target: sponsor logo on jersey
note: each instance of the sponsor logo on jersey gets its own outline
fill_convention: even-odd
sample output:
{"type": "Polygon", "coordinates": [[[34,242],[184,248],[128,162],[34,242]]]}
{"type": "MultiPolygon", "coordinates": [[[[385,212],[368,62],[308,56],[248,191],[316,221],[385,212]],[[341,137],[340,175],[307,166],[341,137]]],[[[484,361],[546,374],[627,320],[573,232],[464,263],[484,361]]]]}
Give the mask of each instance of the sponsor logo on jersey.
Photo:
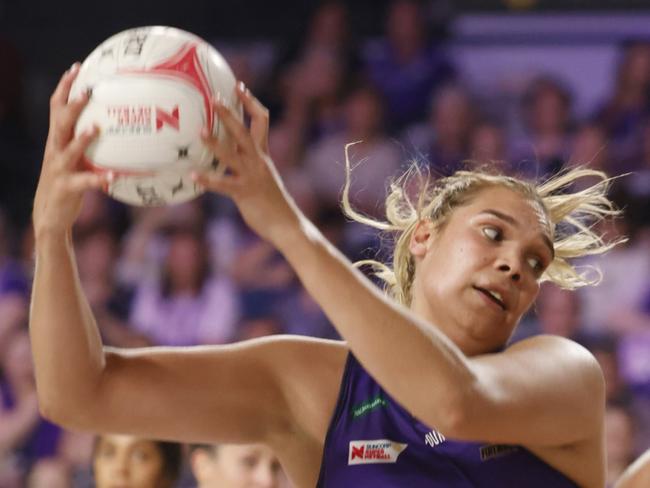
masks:
{"type": "Polygon", "coordinates": [[[443,443],[446,439],[444,435],[437,430],[433,429],[425,435],[425,444],[431,447],[435,447],[443,443]]]}
{"type": "Polygon", "coordinates": [[[362,417],[371,412],[381,408],[386,407],[389,403],[380,395],[378,395],[368,400],[367,400],[356,406],[352,407],[351,412],[351,416],[353,420],[362,417]]]}
{"type": "Polygon", "coordinates": [[[518,446],[504,445],[484,445],[479,448],[480,456],[481,461],[485,461],[496,458],[508,455],[519,450],[518,446]]]}
{"type": "Polygon", "coordinates": [[[406,448],[407,444],[398,443],[387,439],[379,439],[377,440],[358,440],[349,442],[349,448],[348,465],[371,464],[392,463],[396,463],[399,456],[406,448]]]}

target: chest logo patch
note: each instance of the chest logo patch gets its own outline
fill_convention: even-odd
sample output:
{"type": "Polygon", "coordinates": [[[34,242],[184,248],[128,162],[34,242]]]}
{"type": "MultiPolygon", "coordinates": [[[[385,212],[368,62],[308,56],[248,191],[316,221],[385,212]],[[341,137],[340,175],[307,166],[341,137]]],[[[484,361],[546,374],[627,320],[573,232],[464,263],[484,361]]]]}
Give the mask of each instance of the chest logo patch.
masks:
{"type": "Polygon", "coordinates": [[[377,396],[365,401],[362,403],[353,407],[351,410],[351,416],[353,420],[357,419],[366,415],[378,409],[384,408],[389,404],[381,395],[377,395],[377,396]]]}
{"type": "Polygon", "coordinates": [[[362,440],[350,441],[349,446],[348,465],[371,464],[392,463],[396,463],[399,456],[406,448],[408,444],[404,444],[385,439],[379,439],[377,440],[362,440]]]}

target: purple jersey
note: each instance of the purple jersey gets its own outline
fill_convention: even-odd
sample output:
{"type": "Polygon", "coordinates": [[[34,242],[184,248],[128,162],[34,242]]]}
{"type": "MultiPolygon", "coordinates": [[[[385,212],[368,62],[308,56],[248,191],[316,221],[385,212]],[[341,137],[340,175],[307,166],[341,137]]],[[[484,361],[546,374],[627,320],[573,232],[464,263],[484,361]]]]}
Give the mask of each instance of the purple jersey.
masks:
{"type": "Polygon", "coordinates": [[[317,488],[397,487],[402,488],[436,487],[535,488],[574,488],[578,485],[524,448],[518,446],[459,441],[448,439],[433,427],[421,423],[387,394],[350,353],[347,361],[336,408],[326,437],[320,475],[317,488]]]}

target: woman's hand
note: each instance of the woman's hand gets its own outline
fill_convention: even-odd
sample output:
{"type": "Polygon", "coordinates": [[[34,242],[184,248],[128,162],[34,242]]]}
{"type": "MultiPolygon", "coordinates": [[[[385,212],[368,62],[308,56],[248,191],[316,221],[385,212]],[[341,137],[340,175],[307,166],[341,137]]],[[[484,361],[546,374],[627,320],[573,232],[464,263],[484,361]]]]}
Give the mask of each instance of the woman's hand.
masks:
{"type": "Polygon", "coordinates": [[[300,213],[292,199],[287,192],[269,155],[268,146],[269,118],[268,110],[239,82],[236,92],[251,120],[250,130],[238,119],[232,111],[218,100],[212,103],[216,114],[229,136],[222,142],[204,132],[202,136],[205,143],[213,152],[216,158],[227,167],[227,171],[221,175],[209,172],[205,172],[193,175],[196,182],[209,190],[225,194],[233,199],[247,224],[261,237],[277,247],[288,234],[300,224],[300,213]]]}
{"type": "Polygon", "coordinates": [[[91,143],[98,133],[97,127],[74,138],[74,125],[89,98],[85,93],[75,100],[68,101],[71,86],[79,71],[79,64],[75,63],[62,77],[50,100],[50,126],[38,185],[34,201],[33,220],[36,238],[45,231],[66,231],[70,230],[79,212],[84,191],[93,188],[99,188],[108,183],[112,176],[111,172],[104,174],[98,174],[80,169],[80,164],[84,151],[91,143]]]}

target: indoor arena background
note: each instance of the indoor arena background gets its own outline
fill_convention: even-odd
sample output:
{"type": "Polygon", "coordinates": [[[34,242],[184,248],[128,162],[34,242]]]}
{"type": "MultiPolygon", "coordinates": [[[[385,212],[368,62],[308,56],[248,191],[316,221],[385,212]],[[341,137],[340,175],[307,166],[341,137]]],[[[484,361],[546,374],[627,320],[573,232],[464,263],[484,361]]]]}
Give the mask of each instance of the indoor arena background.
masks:
{"type": "MultiPolygon", "coordinates": [[[[650,11],[642,8],[648,2],[511,0],[422,2],[417,10],[411,2],[366,1],[342,2],[289,1],[75,2],[0,1],[0,443],[0,487],[22,486],[44,462],[58,466],[62,486],[91,487],[90,459],[92,436],[60,430],[11,400],[12,391],[33,383],[26,326],[34,250],[29,217],[47,129],[49,97],[63,71],[114,32],[140,25],[171,25],[194,32],[209,41],[226,56],[236,74],[271,110],[270,151],[289,189],[305,213],[353,260],[390,253],[380,236],[344,219],[339,208],[345,142],[365,141],[353,148],[352,204],[369,215],[380,216],[387,179],[414,158],[427,161],[434,174],[443,175],[466,165],[492,164],[519,175],[538,179],[566,165],[583,164],[616,175],[630,172],[615,183],[612,196],[626,213],[607,227],[608,236],[628,235],[629,242],[595,261],[605,275],[601,286],[570,293],[545,285],[533,310],[522,322],[513,340],[542,332],[570,337],[589,348],[600,362],[607,380],[607,440],[610,480],[650,443],[650,11]],[[21,435],[8,435],[21,421],[21,435]]],[[[334,338],[336,333],[278,253],[247,229],[229,200],[211,194],[179,207],[147,209],[122,206],[99,193],[87,194],[74,234],[80,275],[106,344],[125,347],[224,343],[269,334],[289,333],[334,338]],[[184,293],[187,283],[198,284],[196,294],[184,293]]],[[[188,473],[181,486],[193,486],[188,473]]]]}

